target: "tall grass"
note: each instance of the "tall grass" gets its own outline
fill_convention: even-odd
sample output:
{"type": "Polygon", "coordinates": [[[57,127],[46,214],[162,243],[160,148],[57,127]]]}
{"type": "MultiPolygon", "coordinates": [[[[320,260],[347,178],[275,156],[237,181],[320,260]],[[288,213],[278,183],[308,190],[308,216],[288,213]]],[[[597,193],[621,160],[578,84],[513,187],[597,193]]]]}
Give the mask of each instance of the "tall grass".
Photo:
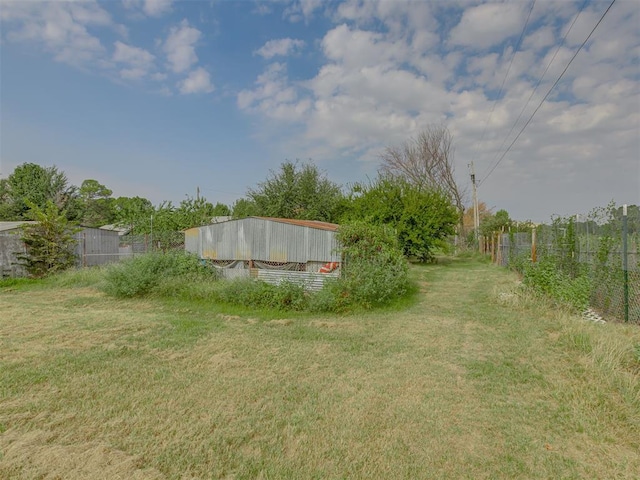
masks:
{"type": "MultiPolygon", "coordinates": [[[[352,312],[390,305],[408,295],[411,289],[406,262],[400,253],[393,255],[387,253],[369,258],[353,257],[343,268],[342,276],[337,279],[328,279],[320,292],[307,291],[303,284],[290,280],[274,285],[251,278],[228,280],[221,280],[215,270],[188,253],[175,252],[146,254],[118,264],[114,264],[87,274],[85,281],[99,282],[100,288],[115,298],[127,298],[151,296],[167,298],[177,298],[282,311],[337,312],[352,312]],[[105,278],[99,281],[100,274],[105,278]]],[[[66,281],[83,283],[82,274],[75,273],[65,277],[61,276],[56,282],[62,286],[66,281]]]]}
{"type": "Polygon", "coordinates": [[[442,479],[475,478],[567,479],[598,478],[636,479],[640,466],[640,405],[638,400],[640,332],[635,325],[590,324],[517,287],[515,274],[476,260],[454,260],[410,269],[420,289],[417,301],[402,311],[375,310],[348,316],[287,313],[268,316],[262,311],[177,296],[168,301],[155,295],[134,299],[105,296],[92,287],[61,286],[43,283],[0,292],[0,477],[21,480],[37,478],[213,478],[442,479]]]}

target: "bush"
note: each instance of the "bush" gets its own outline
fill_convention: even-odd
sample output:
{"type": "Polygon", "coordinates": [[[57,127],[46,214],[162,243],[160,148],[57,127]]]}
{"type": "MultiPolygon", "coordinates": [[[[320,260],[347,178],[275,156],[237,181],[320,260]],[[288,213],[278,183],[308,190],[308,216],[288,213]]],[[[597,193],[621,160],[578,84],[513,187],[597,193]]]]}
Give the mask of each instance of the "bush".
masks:
{"type": "Polygon", "coordinates": [[[395,234],[388,228],[361,223],[341,227],[339,233],[346,261],[342,267],[342,277],[335,279],[329,277],[321,291],[313,293],[305,291],[304,284],[292,281],[284,281],[276,285],[248,278],[214,282],[216,274],[196,257],[182,252],[146,254],[106,268],[104,289],[108,294],[118,297],[139,297],[151,294],[166,297],[176,297],[279,310],[325,312],[341,312],[361,308],[367,309],[385,305],[393,300],[406,294],[409,288],[408,264],[399,248],[395,234]]]}
{"type": "Polygon", "coordinates": [[[137,297],[147,295],[161,286],[162,294],[167,295],[172,289],[176,289],[186,282],[202,279],[215,279],[215,273],[194,255],[182,252],[170,252],[168,253],[153,253],[145,254],[109,267],[106,272],[104,289],[106,293],[118,297],[137,297]]]}
{"type": "Polygon", "coordinates": [[[409,285],[408,272],[408,264],[399,247],[397,238],[390,228],[359,222],[340,227],[338,234],[345,260],[342,269],[342,276],[335,280],[328,280],[321,291],[313,295],[309,301],[309,310],[339,312],[359,307],[367,309],[384,305],[406,293],[409,285]]]}
{"type": "Polygon", "coordinates": [[[560,270],[557,265],[557,260],[553,256],[549,255],[544,257],[536,263],[532,264],[530,263],[522,265],[523,283],[548,296],[560,303],[568,305],[577,310],[584,310],[589,306],[589,302],[592,289],[592,283],[585,266],[585,268],[578,268],[573,276],[560,270]]]}

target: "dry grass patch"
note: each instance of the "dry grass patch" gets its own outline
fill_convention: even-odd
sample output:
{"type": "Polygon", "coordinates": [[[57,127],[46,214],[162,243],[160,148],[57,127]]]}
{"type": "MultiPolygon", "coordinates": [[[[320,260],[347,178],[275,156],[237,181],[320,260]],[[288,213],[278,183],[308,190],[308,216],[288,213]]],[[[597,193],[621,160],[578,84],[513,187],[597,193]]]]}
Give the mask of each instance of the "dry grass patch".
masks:
{"type": "Polygon", "coordinates": [[[414,268],[413,274],[425,284],[419,303],[405,311],[384,311],[349,317],[292,317],[288,319],[228,314],[202,304],[110,301],[90,289],[20,291],[0,296],[0,308],[10,309],[12,316],[0,318],[2,347],[11,346],[11,353],[0,356],[0,478],[324,478],[636,478],[640,467],[640,400],[638,396],[638,371],[632,350],[640,341],[638,327],[587,324],[523,296],[502,303],[492,291],[514,291],[516,278],[503,270],[470,261],[453,261],[446,265],[414,268]],[[48,311],[48,316],[36,317],[33,312],[48,311]]]}

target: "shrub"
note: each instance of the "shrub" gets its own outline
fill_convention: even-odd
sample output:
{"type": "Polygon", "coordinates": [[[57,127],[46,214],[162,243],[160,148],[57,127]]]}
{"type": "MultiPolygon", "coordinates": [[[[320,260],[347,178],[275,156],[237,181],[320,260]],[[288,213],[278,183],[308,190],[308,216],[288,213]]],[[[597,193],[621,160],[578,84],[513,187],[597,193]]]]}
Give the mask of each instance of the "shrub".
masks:
{"type": "Polygon", "coordinates": [[[165,296],[173,287],[178,288],[180,284],[193,280],[214,278],[214,273],[194,255],[182,252],[170,252],[168,253],[153,253],[145,254],[109,267],[106,272],[104,289],[108,294],[118,297],[133,297],[147,295],[160,286],[165,296]]]}
{"type": "Polygon", "coordinates": [[[583,310],[588,307],[592,289],[592,282],[588,274],[587,267],[581,268],[577,267],[571,274],[558,269],[557,260],[553,255],[547,255],[538,262],[533,264],[523,264],[523,283],[563,304],[568,305],[577,310],[583,310]]]}
{"type": "Polygon", "coordinates": [[[390,228],[368,224],[361,221],[340,227],[338,237],[342,246],[342,252],[345,259],[342,269],[342,277],[327,281],[322,290],[310,297],[309,308],[313,311],[327,311],[340,312],[354,307],[369,308],[384,305],[406,293],[409,285],[408,272],[408,264],[399,247],[397,238],[390,228]]]}
{"type": "Polygon", "coordinates": [[[74,248],[77,243],[73,235],[80,229],[71,226],[64,213],[51,201],[47,201],[43,208],[27,201],[29,208],[29,217],[38,222],[34,224],[27,224],[22,226],[22,239],[28,252],[17,256],[31,277],[39,278],[71,268],[75,262],[74,248]]]}

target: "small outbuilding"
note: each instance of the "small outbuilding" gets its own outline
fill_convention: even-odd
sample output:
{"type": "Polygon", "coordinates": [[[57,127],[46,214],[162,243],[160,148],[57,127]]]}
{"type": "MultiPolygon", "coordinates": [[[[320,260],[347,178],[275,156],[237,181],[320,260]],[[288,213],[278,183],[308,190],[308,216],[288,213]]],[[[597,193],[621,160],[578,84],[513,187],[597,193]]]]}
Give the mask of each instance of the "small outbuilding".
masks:
{"type": "Polygon", "coordinates": [[[185,250],[195,254],[215,267],[227,278],[242,277],[254,277],[272,283],[278,283],[284,279],[303,282],[311,289],[320,288],[325,278],[339,276],[341,257],[336,233],[339,225],[325,222],[264,217],[248,217],[185,230],[185,250]]]}
{"type": "Polygon", "coordinates": [[[18,257],[22,255],[26,254],[26,247],[22,239],[22,233],[21,226],[28,224],[33,224],[38,223],[33,221],[2,221],[0,224],[0,279],[7,277],[19,277],[26,276],[26,271],[22,265],[18,257]]]}
{"type": "Polygon", "coordinates": [[[120,241],[121,231],[115,229],[111,230],[102,227],[98,228],[88,227],[79,227],[83,229],[75,235],[76,242],[75,253],[77,260],[77,266],[96,266],[119,261],[121,257],[120,246],[120,241]]]}
{"type": "MultiPolygon", "coordinates": [[[[119,252],[120,237],[117,231],[86,227],[81,227],[80,231],[74,235],[76,242],[74,249],[77,266],[95,266],[118,261],[121,256],[119,252]]],[[[22,239],[22,226],[37,223],[33,221],[13,221],[9,222],[0,222],[0,278],[9,277],[22,277],[28,275],[19,258],[27,253],[27,249],[22,239]]]]}

